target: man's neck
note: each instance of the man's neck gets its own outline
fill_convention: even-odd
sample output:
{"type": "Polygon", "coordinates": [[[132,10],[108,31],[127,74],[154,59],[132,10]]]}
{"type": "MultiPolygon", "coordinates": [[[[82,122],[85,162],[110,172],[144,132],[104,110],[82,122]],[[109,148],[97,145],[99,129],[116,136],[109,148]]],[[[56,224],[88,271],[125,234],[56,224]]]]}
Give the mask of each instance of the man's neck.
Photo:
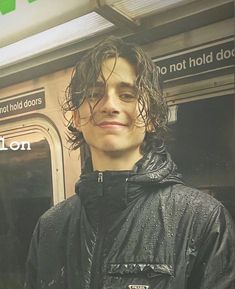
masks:
{"type": "Polygon", "coordinates": [[[126,153],[120,152],[105,152],[97,151],[93,149],[91,149],[92,162],[93,166],[93,170],[102,171],[108,171],[106,170],[114,171],[127,170],[131,170],[133,169],[136,162],[142,158],[142,156],[139,151],[139,149],[133,152],[124,152],[126,153]]]}

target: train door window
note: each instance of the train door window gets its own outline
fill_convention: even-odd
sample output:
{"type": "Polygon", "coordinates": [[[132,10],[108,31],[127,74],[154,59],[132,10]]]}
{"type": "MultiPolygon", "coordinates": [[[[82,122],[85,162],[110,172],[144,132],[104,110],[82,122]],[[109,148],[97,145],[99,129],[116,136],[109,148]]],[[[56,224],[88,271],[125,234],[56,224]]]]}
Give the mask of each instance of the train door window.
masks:
{"type": "MultiPolygon", "coordinates": [[[[0,138],[0,289],[23,289],[25,271],[25,263],[30,242],[33,230],[40,215],[41,215],[55,203],[55,198],[53,191],[56,187],[52,178],[57,178],[56,174],[59,170],[53,163],[56,157],[48,136],[46,137],[44,133],[38,129],[27,128],[24,121],[22,127],[22,131],[18,129],[17,133],[12,130],[0,138]]],[[[44,131],[49,132],[48,126],[44,131]]],[[[36,118],[35,123],[39,121],[36,118]]],[[[30,124],[33,125],[32,119],[30,124]]],[[[20,122],[16,123],[20,126],[20,122]]],[[[5,126],[1,126],[1,129],[5,126]]],[[[57,195],[57,201],[59,200],[57,195]]]]}
{"type": "Polygon", "coordinates": [[[234,173],[235,169],[235,116],[234,118],[235,105],[234,96],[224,96],[215,98],[179,104],[177,115],[177,122],[171,125],[171,139],[168,143],[168,148],[184,177],[186,183],[199,188],[211,194],[221,201],[229,209],[235,220],[235,177],[234,173]]]}

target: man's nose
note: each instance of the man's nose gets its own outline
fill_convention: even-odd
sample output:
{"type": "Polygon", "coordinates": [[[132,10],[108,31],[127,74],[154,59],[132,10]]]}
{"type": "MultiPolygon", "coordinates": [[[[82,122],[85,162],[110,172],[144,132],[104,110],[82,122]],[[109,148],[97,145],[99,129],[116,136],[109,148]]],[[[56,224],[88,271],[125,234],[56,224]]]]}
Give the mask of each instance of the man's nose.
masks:
{"type": "Polygon", "coordinates": [[[104,113],[119,113],[119,110],[118,99],[114,91],[110,90],[111,91],[107,91],[103,97],[100,103],[100,111],[104,113]]]}

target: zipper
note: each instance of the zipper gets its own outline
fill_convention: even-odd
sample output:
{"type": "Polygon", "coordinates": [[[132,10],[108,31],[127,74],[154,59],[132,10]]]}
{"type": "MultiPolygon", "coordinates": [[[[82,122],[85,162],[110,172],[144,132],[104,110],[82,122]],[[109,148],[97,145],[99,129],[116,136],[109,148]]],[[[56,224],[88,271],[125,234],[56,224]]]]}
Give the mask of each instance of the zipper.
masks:
{"type": "MultiPolygon", "coordinates": [[[[103,259],[102,261],[103,245],[105,237],[105,232],[104,219],[101,211],[101,215],[99,217],[97,227],[97,235],[92,265],[91,272],[90,285],[89,289],[101,289],[102,285],[102,265],[103,259]]],[[[103,172],[99,172],[98,175],[97,179],[98,187],[97,186],[99,196],[103,196],[103,172]]]]}
{"type": "Polygon", "coordinates": [[[103,183],[103,172],[99,172],[98,175],[98,180],[97,178],[98,183],[103,183]]]}
{"type": "Polygon", "coordinates": [[[102,197],[103,195],[103,172],[99,172],[97,178],[97,184],[98,182],[97,187],[97,192],[98,196],[102,197]]]}
{"type": "Polygon", "coordinates": [[[98,225],[97,238],[94,254],[93,261],[93,262],[91,270],[91,276],[90,289],[101,289],[102,287],[103,278],[102,274],[103,258],[102,259],[103,251],[103,247],[105,236],[105,232],[104,227],[101,221],[101,219],[98,225]]]}

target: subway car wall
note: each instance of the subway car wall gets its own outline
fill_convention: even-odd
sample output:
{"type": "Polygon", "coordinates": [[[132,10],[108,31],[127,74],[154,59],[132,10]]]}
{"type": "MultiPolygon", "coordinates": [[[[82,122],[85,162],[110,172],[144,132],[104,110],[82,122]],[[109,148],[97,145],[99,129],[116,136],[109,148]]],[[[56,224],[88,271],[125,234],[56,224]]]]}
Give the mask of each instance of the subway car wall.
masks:
{"type": "Polygon", "coordinates": [[[65,140],[65,128],[59,102],[63,95],[71,73],[69,69],[5,88],[0,91],[0,97],[3,97],[0,106],[8,107],[9,109],[16,108],[13,115],[8,116],[5,112],[0,119],[0,133],[1,137],[0,144],[0,289],[23,289],[25,262],[32,233],[38,219],[43,213],[53,205],[72,195],[74,191],[74,185],[80,174],[79,153],[69,153],[68,145],[65,140]],[[32,110],[24,111],[21,107],[27,100],[36,105],[32,110]],[[37,107],[34,100],[45,97],[45,107],[37,107]]]}

